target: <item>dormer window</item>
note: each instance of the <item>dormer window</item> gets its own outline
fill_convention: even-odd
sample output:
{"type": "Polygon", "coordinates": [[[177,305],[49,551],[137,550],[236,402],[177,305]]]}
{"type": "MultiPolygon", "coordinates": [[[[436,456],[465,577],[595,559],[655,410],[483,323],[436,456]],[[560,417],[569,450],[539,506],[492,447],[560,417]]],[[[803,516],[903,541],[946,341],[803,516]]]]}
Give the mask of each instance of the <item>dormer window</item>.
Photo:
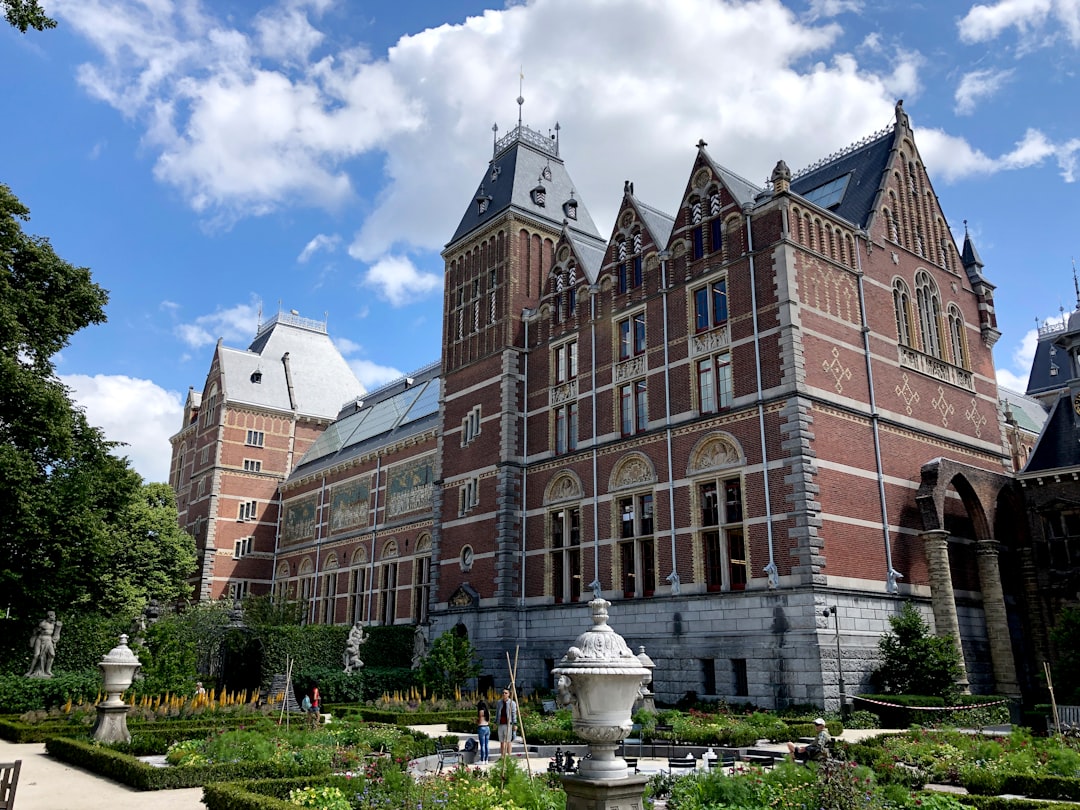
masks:
{"type": "Polygon", "coordinates": [[[572,198],[566,201],[563,206],[564,214],[568,220],[577,220],[577,212],[578,204],[575,199],[572,198]]]}
{"type": "Polygon", "coordinates": [[[541,177],[543,180],[550,181],[552,178],[552,173],[549,165],[545,165],[544,169],[542,170],[541,177]]]}
{"type": "Polygon", "coordinates": [[[250,376],[250,381],[254,384],[261,384],[262,380],[262,374],[261,370],[256,369],[250,376]]]}
{"type": "Polygon", "coordinates": [[[481,215],[486,212],[492,199],[491,195],[486,194],[482,185],[475,200],[478,207],[478,214],[481,215]]]}
{"type": "Polygon", "coordinates": [[[533,189],[531,194],[533,202],[536,206],[544,207],[546,204],[546,189],[541,183],[533,189]]]}
{"type": "Polygon", "coordinates": [[[491,171],[490,178],[491,182],[495,182],[501,173],[501,166],[493,166],[491,171]]]}

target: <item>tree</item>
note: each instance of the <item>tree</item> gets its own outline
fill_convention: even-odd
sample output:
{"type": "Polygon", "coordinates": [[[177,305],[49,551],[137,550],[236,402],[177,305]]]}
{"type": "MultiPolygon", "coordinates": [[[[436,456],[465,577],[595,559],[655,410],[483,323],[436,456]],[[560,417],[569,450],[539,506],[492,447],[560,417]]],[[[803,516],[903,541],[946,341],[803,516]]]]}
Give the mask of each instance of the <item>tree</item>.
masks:
{"type": "Polygon", "coordinates": [[[16,621],[9,624],[2,644],[23,649],[31,625],[49,608],[64,612],[135,613],[150,598],[168,601],[185,594],[184,580],[194,567],[194,542],[178,530],[173,496],[163,484],[145,487],[126,459],[113,455],[116,445],[90,424],[55,374],[53,358],[80,329],[105,321],[106,291],[93,282],[90,271],[59,258],[47,239],[22,232],[29,213],[7,186],[0,184],[0,504],[0,532],[6,550],[0,561],[0,591],[16,621]]]}
{"type": "Polygon", "coordinates": [[[952,697],[958,692],[957,681],[961,674],[959,655],[952,637],[931,635],[928,626],[912,603],[908,602],[903,605],[900,615],[889,618],[892,630],[878,641],[882,664],[873,674],[876,687],[884,693],[952,697]]]}
{"type": "Polygon", "coordinates": [[[1080,610],[1073,608],[1067,608],[1060,613],[1050,636],[1055,652],[1054,663],[1052,668],[1053,684],[1057,701],[1064,704],[1075,704],[1080,701],[1080,610]]]}
{"type": "Polygon", "coordinates": [[[0,5],[4,9],[7,22],[24,34],[30,28],[40,31],[47,29],[55,28],[57,24],[55,20],[47,16],[36,0],[0,0],[0,5]]]}
{"type": "Polygon", "coordinates": [[[433,643],[430,652],[421,662],[418,671],[418,677],[421,683],[436,694],[442,696],[450,696],[465,686],[466,682],[480,673],[481,665],[475,660],[476,650],[467,637],[454,631],[441,634],[433,643]]]}

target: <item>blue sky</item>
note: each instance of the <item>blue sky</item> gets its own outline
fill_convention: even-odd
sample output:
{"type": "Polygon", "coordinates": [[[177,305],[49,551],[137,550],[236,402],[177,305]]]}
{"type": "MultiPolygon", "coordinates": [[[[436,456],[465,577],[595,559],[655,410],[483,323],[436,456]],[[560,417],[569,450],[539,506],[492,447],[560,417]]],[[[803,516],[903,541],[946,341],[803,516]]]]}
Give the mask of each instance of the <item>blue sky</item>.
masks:
{"type": "Polygon", "coordinates": [[[187,387],[202,388],[215,340],[243,348],[253,337],[260,307],[265,317],[284,309],[323,319],[362,382],[370,389],[440,357],[441,248],[450,237],[490,158],[493,122],[504,132],[516,124],[520,69],[524,74],[523,122],[544,133],[559,121],[562,156],[602,234],[610,230],[625,178],[634,180],[637,198],[669,212],[676,208],[701,137],[716,161],[760,184],[780,157],[796,170],[890,124],[896,99],[903,98],[937,193],[958,242],[966,219],[996,292],[1001,339],[995,350],[1001,383],[1024,390],[1037,322],[1075,308],[1072,273],[1078,210],[1080,4],[1074,0],[1003,0],[985,3],[836,0],[538,0],[488,5],[468,0],[281,0],[45,0],[59,28],[41,33],[0,29],[0,72],[8,78],[0,102],[0,177],[32,211],[28,231],[49,237],[63,258],[92,269],[96,281],[111,292],[107,324],[80,332],[56,363],[79,402],[148,480],[166,480],[170,435],[179,429],[187,387]]]}

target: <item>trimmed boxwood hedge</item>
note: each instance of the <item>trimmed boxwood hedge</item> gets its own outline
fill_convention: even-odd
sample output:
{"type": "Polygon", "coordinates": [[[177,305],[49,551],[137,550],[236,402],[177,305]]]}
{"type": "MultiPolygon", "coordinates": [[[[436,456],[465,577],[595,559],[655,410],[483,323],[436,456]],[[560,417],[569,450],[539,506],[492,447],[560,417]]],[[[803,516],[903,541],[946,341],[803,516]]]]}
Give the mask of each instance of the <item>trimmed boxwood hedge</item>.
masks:
{"type": "MultiPolygon", "coordinates": [[[[474,720],[475,712],[471,710],[461,710],[434,712],[412,711],[406,712],[382,710],[365,707],[328,707],[332,714],[340,714],[340,716],[359,716],[365,721],[401,726],[429,725],[474,720]]],[[[476,731],[474,727],[468,730],[476,731]]],[[[475,721],[470,724],[475,726],[475,721]]]]}
{"type": "Polygon", "coordinates": [[[288,801],[289,791],[299,788],[328,786],[337,787],[347,795],[357,789],[357,780],[341,776],[324,776],[258,780],[247,780],[223,783],[212,783],[204,786],[203,801],[209,810],[295,810],[296,806],[288,801]]]}
{"type": "Polygon", "coordinates": [[[1066,803],[1054,802],[1049,802],[1032,798],[1006,798],[998,796],[992,796],[951,794],[953,798],[966,805],[974,807],[980,810],[1076,810],[1075,805],[1066,803]]]}
{"type": "Polygon", "coordinates": [[[45,741],[46,751],[56,758],[140,790],[152,790],[185,788],[203,786],[211,782],[255,778],[267,779],[276,777],[321,775],[330,773],[328,766],[295,764],[284,766],[279,763],[217,763],[208,765],[156,768],[131,755],[83,740],[61,737],[53,737],[45,741]]]}

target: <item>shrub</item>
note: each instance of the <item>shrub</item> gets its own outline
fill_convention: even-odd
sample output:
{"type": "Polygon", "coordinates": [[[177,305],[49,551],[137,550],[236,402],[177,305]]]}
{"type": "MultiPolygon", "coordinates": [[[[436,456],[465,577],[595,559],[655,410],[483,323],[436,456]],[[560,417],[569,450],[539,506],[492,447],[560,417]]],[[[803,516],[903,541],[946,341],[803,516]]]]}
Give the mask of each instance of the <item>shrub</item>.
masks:
{"type": "Polygon", "coordinates": [[[57,673],[51,678],[27,678],[20,675],[0,675],[0,713],[17,714],[38,710],[46,710],[66,703],[69,699],[76,701],[80,699],[93,700],[100,691],[102,684],[100,673],[97,669],[74,672],[57,673]]]}
{"type": "Polygon", "coordinates": [[[958,693],[957,682],[961,672],[959,655],[952,637],[932,635],[928,626],[912,603],[905,602],[898,616],[889,617],[891,632],[884,634],[879,641],[879,650],[882,663],[872,675],[872,680],[881,691],[890,694],[905,694],[921,692],[944,697],[952,697],[958,693]]]}

